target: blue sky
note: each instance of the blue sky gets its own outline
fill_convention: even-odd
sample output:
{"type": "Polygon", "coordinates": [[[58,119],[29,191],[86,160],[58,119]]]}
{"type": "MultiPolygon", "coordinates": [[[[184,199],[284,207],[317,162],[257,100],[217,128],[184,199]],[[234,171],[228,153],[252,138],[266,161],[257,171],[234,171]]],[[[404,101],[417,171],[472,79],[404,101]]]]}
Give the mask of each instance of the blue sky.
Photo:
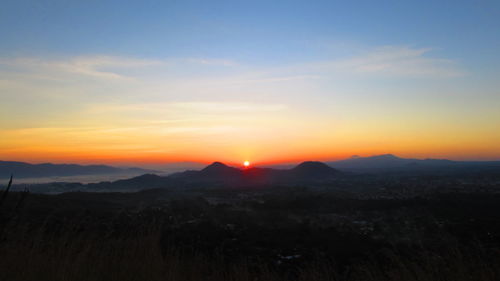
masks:
{"type": "Polygon", "coordinates": [[[111,150],[146,159],[155,153],[165,160],[196,160],[188,143],[202,143],[215,152],[224,152],[228,158],[251,157],[262,161],[287,160],[285,156],[298,150],[303,152],[289,157],[339,158],[353,154],[395,153],[413,157],[446,157],[460,159],[500,159],[500,134],[495,130],[500,124],[500,54],[500,3],[496,1],[129,1],[4,1],[0,13],[0,93],[2,97],[0,129],[12,141],[0,141],[5,157],[13,159],[92,159],[112,161],[96,152],[111,150]],[[281,150],[270,152],[280,140],[269,137],[271,131],[296,141],[281,150]],[[131,143],[125,132],[141,132],[145,139],[131,143]],[[63,151],[46,135],[51,133],[64,143],[63,151]],[[236,132],[241,137],[233,142],[221,141],[236,132]],[[86,155],[75,153],[89,147],[96,153],[86,155]],[[164,137],[169,139],[171,146],[167,149],[160,145],[164,137]],[[125,135],[120,140],[114,134],[117,130],[125,135]]]}
{"type": "Polygon", "coordinates": [[[15,55],[33,54],[50,55],[69,55],[103,53],[157,58],[191,56],[214,57],[228,57],[246,62],[264,63],[298,62],[342,54],[344,47],[362,48],[366,46],[393,45],[405,45],[436,48],[440,56],[463,59],[467,62],[487,64],[492,59],[498,62],[497,50],[500,46],[500,37],[498,33],[500,4],[495,1],[226,1],[33,1],[4,1],[0,13],[0,32],[2,38],[1,53],[15,55]]]}

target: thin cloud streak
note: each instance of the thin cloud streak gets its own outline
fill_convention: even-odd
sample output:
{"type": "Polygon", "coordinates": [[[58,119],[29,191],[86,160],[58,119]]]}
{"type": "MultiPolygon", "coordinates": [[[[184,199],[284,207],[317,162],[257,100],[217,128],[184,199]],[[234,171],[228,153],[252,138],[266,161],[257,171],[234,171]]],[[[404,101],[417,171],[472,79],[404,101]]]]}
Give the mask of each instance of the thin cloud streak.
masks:
{"type": "Polygon", "coordinates": [[[65,60],[45,60],[37,58],[22,58],[0,59],[0,65],[2,65],[16,68],[22,71],[26,71],[35,73],[58,74],[64,73],[95,77],[105,79],[124,79],[131,78],[120,74],[115,70],[131,68],[137,68],[163,64],[163,62],[156,60],[148,60],[106,56],[91,56],[85,57],[81,56],[65,60]]]}
{"type": "Polygon", "coordinates": [[[239,64],[234,61],[226,59],[204,58],[189,58],[185,60],[190,63],[201,64],[207,65],[222,66],[235,66],[239,64]]]}
{"type": "Polygon", "coordinates": [[[420,77],[424,76],[431,77],[459,77],[465,75],[464,71],[458,68],[457,64],[452,60],[428,57],[425,55],[433,50],[429,48],[414,49],[407,47],[386,46],[378,48],[367,54],[333,63],[333,67],[358,73],[377,73],[386,75],[403,76],[413,76],[420,77]]]}
{"type": "MultiPolygon", "coordinates": [[[[220,80],[232,83],[251,83],[284,82],[296,80],[303,80],[324,78],[333,72],[356,74],[388,75],[398,77],[459,77],[467,74],[454,60],[430,57],[431,48],[413,48],[405,46],[383,46],[358,55],[346,58],[281,66],[276,68],[251,68],[245,73],[241,73],[236,76],[230,73],[222,74],[226,79],[220,80]]],[[[3,66],[3,73],[25,72],[36,73],[49,76],[53,72],[55,77],[61,74],[73,74],[104,79],[124,79],[139,78],[124,74],[125,70],[155,67],[155,71],[159,74],[181,67],[190,67],[185,63],[205,65],[213,67],[220,66],[234,66],[241,65],[230,59],[198,58],[174,59],[144,59],[98,55],[96,56],[82,56],[66,59],[51,60],[35,58],[0,58],[0,67],[3,66]]]]}
{"type": "Polygon", "coordinates": [[[468,74],[456,61],[448,59],[439,58],[428,56],[433,48],[420,48],[418,49],[405,46],[381,46],[359,54],[344,58],[312,62],[308,62],[276,68],[263,73],[260,75],[273,75],[273,73],[283,73],[299,75],[312,78],[320,77],[325,78],[334,74],[351,75],[355,77],[361,75],[365,76],[370,75],[380,76],[380,75],[397,78],[447,78],[460,77],[468,74]]]}
{"type": "Polygon", "coordinates": [[[44,78],[57,77],[62,74],[69,74],[85,76],[103,79],[131,79],[135,77],[122,73],[129,70],[154,67],[159,68],[160,72],[184,65],[189,64],[198,64],[212,66],[222,65],[223,66],[234,66],[238,64],[234,61],[222,59],[202,58],[172,59],[143,59],[127,57],[123,57],[99,55],[93,56],[79,56],[66,59],[42,59],[34,57],[0,58],[0,67],[3,66],[5,72],[23,73],[24,72],[42,75],[38,77],[44,78]]]}
{"type": "Polygon", "coordinates": [[[269,112],[286,110],[289,107],[285,104],[263,104],[239,102],[168,102],[164,103],[153,103],[131,104],[125,104],[121,105],[113,104],[94,104],[89,107],[89,113],[116,112],[122,112],[145,111],[152,113],[158,112],[159,113],[174,112],[178,111],[189,112],[192,114],[197,113],[239,113],[262,112],[269,112]]]}

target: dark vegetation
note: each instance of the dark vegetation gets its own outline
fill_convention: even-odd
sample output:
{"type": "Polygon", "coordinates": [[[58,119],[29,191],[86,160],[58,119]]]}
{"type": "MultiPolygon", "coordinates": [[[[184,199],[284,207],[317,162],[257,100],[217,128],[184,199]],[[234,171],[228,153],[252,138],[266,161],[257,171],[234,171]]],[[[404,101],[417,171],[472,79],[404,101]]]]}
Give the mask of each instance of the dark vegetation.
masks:
{"type": "Polygon", "coordinates": [[[302,187],[281,186],[252,188],[160,188],[131,193],[106,193],[74,192],[51,195],[9,191],[9,187],[3,190],[0,204],[0,280],[265,280],[496,280],[500,280],[500,181],[496,179],[456,179],[450,182],[448,177],[402,177],[397,179],[372,177],[339,181],[328,186],[302,187]]]}

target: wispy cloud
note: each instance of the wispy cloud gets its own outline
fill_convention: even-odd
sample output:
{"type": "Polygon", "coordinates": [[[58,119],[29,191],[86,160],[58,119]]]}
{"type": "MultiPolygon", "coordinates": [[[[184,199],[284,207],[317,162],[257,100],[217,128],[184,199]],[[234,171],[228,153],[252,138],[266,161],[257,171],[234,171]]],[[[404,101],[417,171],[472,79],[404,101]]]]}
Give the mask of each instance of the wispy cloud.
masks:
{"type": "Polygon", "coordinates": [[[212,65],[229,66],[233,66],[238,65],[235,61],[226,59],[206,58],[190,58],[186,59],[186,61],[191,63],[208,65],[212,65]]]}
{"type": "Polygon", "coordinates": [[[260,78],[238,79],[227,82],[225,83],[238,84],[242,84],[263,83],[286,82],[297,81],[312,80],[321,79],[325,77],[318,75],[291,75],[289,76],[276,76],[260,78]]]}
{"type": "Polygon", "coordinates": [[[270,111],[279,111],[284,110],[288,107],[284,104],[267,104],[247,103],[239,102],[241,103],[229,102],[179,102],[177,103],[171,103],[170,105],[175,108],[183,110],[187,110],[203,112],[236,112],[240,113],[270,111]]]}
{"type": "MultiPolygon", "coordinates": [[[[247,71],[232,73],[225,73],[217,77],[215,81],[220,81],[231,84],[256,83],[276,83],[303,80],[311,80],[331,77],[331,73],[338,73],[356,75],[381,75],[399,77],[428,77],[439,78],[458,77],[466,74],[459,64],[453,60],[431,56],[433,49],[429,48],[414,48],[406,46],[384,46],[375,48],[351,57],[289,65],[273,68],[244,67],[247,71]]],[[[171,77],[180,69],[192,69],[197,64],[213,67],[220,66],[235,66],[239,64],[229,59],[207,58],[189,58],[147,59],[97,55],[93,56],[81,56],[70,58],[60,59],[20,58],[0,58],[0,71],[7,74],[24,73],[36,74],[39,78],[52,78],[57,79],[68,75],[72,75],[109,80],[128,79],[151,75],[149,79],[171,77]]]]}
{"type": "Polygon", "coordinates": [[[18,71],[23,71],[56,75],[61,74],[73,74],[93,77],[107,79],[122,79],[129,78],[119,72],[126,69],[146,67],[156,65],[164,64],[164,62],[157,60],[151,60],[106,56],[81,56],[68,59],[62,59],[52,60],[36,58],[0,58],[0,65],[13,68],[18,71]]]}
{"type": "Polygon", "coordinates": [[[430,48],[421,48],[417,49],[404,46],[383,46],[375,49],[369,52],[352,57],[344,59],[322,63],[318,63],[315,67],[322,69],[327,69],[362,74],[381,74],[394,76],[437,77],[455,77],[465,75],[465,71],[460,68],[454,60],[438,58],[429,56],[429,53],[433,50],[430,48]]]}
{"type": "Polygon", "coordinates": [[[107,78],[124,78],[126,77],[112,70],[121,69],[125,69],[146,67],[156,65],[164,64],[164,62],[157,60],[151,60],[115,57],[98,56],[100,57],[83,57],[74,59],[68,62],[59,63],[59,67],[70,72],[93,76],[107,78]]]}
{"type": "MultiPolygon", "coordinates": [[[[242,102],[166,102],[162,103],[150,103],[128,104],[94,104],[88,107],[88,113],[116,112],[114,113],[127,112],[148,112],[149,114],[162,113],[185,113],[189,115],[202,114],[215,114],[238,113],[276,112],[285,110],[289,107],[285,104],[265,104],[242,102]]],[[[173,120],[164,120],[159,123],[183,122],[189,119],[175,119],[173,120]]]]}
{"type": "Polygon", "coordinates": [[[13,70],[16,72],[36,73],[40,77],[50,78],[51,77],[58,77],[61,75],[79,75],[85,77],[90,77],[104,79],[129,79],[134,78],[126,73],[131,70],[144,69],[150,67],[155,67],[161,71],[169,70],[169,68],[179,67],[187,63],[214,66],[234,66],[238,64],[234,61],[223,59],[204,58],[168,59],[144,59],[128,57],[123,57],[98,55],[92,56],[80,56],[68,58],[50,59],[43,59],[34,57],[0,58],[0,71],[13,70]]]}

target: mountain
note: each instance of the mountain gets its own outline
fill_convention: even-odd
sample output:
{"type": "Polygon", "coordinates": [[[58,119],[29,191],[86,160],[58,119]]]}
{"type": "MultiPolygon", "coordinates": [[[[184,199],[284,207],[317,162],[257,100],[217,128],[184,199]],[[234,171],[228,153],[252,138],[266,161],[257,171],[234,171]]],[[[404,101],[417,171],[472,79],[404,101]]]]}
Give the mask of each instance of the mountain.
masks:
{"type": "Polygon", "coordinates": [[[414,159],[408,159],[400,158],[391,154],[383,154],[385,155],[380,155],[365,157],[354,156],[348,159],[338,161],[328,162],[327,164],[333,167],[340,169],[379,169],[398,168],[417,163],[420,160],[414,159]]]}
{"type": "Polygon", "coordinates": [[[262,168],[254,167],[246,169],[240,169],[228,166],[219,162],[215,162],[199,171],[188,171],[171,175],[170,178],[191,183],[216,183],[235,186],[250,185],[281,184],[294,184],[320,182],[334,179],[341,173],[337,170],[326,165],[320,162],[304,162],[291,169],[282,169],[262,168]]]}
{"type": "Polygon", "coordinates": [[[327,162],[328,165],[335,168],[346,171],[371,172],[409,172],[432,171],[461,171],[469,169],[491,169],[500,168],[500,161],[455,161],[444,159],[423,159],[401,158],[391,154],[382,154],[384,155],[379,155],[367,157],[354,156],[348,159],[336,161],[327,162]]]}
{"type": "Polygon", "coordinates": [[[8,178],[12,174],[17,178],[31,178],[54,177],[88,175],[113,174],[123,173],[124,174],[136,174],[152,172],[153,171],[136,168],[120,168],[103,165],[87,165],[65,164],[53,164],[49,163],[39,164],[31,164],[23,162],[5,161],[0,161],[0,178],[8,178]]]}
{"type": "Polygon", "coordinates": [[[291,169],[291,172],[295,177],[307,179],[322,178],[329,178],[338,175],[338,171],[335,169],[321,162],[310,161],[306,161],[291,169]]]}
{"type": "Polygon", "coordinates": [[[201,170],[198,175],[201,177],[208,179],[215,179],[226,178],[224,179],[232,178],[236,178],[240,176],[241,176],[241,174],[242,170],[238,169],[239,168],[230,167],[220,162],[214,162],[201,170]]]}

